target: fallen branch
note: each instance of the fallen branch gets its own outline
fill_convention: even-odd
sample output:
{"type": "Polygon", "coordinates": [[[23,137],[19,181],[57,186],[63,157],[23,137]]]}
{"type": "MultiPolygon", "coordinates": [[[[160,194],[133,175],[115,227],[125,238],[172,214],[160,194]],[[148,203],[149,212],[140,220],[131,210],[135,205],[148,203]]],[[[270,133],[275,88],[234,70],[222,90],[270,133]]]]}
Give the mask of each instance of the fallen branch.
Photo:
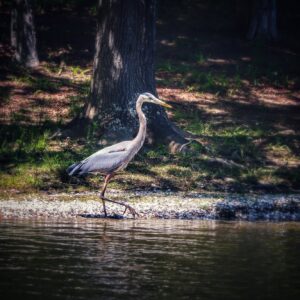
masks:
{"type": "MultiPolygon", "coordinates": [[[[206,155],[203,154],[202,157],[203,158],[207,161],[214,163],[219,163],[225,165],[229,167],[236,167],[242,169],[246,169],[246,167],[245,166],[235,162],[231,160],[223,159],[225,158],[214,157],[210,157],[206,155]]],[[[195,142],[201,145],[208,153],[212,153],[211,149],[207,146],[198,138],[194,139],[196,138],[190,139],[192,138],[186,138],[190,141],[187,143],[183,144],[180,148],[180,152],[187,146],[193,142],[195,142]]]]}
{"type": "Polygon", "coordinates": [[[231,160],[227,160],[222,158],[214,157],[210,157],[206,155],[201,156],[207,161],[214,163],[216,163],[216,162],[227,166],[230,167],[236,167],[241,169],[245,169],[247,168],[243,165],[237,163],[231,160]]]}

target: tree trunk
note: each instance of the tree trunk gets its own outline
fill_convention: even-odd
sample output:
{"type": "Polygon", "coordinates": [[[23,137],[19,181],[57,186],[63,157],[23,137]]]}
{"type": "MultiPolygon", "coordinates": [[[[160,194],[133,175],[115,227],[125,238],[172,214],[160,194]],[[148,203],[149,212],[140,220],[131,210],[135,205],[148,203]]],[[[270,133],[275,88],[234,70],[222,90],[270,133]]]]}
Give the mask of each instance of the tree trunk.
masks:
{"type": "Polygon", "coordinates": [[[248,39],[252,40],[256,38],[271,40],[278,40],[277,21],[277,11],[276,0],[253,0],[253,7],[252,18],[250,24],[249,30],[247,36],[248,39]]]}
{"type": "Polygon", "coordinates": [[[250,13],[252,8],[253,2],[253,0],[242,0],[244,1],[239,0],[235,0],[235,14],[236,28],[238,32],[244,35],[247,30],[249,29],[249,25],[251,17],[250,13]]]}
{"type": "Polygon", "coordinates": [[[36,48],[36,35],[35,30],[32,10],[30,0],[15,0],[12,8],[11,15],[11,45],[15,51],[15,60],[22,64],[26,65],[28,67],[35,67],[39,65],[39,61],[36,48]]]}
{"type": "MultiPolygon", "coordinates": [[[[90,99],[86,104],[82,115],[73,122],[72,127],[80,130],[88,124],[96,124],[101,130],[103,143],[109,143],[131,138],[136,134],[138,127],[138,121],[135,109],[136,100],[140,93],[149,92],[155,95],[156,91],[154,75],[154,52],[155,30],[155,0],[134,1],[128,0],[100,0],[97,19],[98,23],[96,42],[96,52],[94,57],[93,74],[90,99]]],[[[145,104],[143,108],[148,120],[148,141],[163,141],[169,144],[174,152],[182,145],[186,141],[183,136],[169,120],[163,108],[153,105],[145,104]]]]}

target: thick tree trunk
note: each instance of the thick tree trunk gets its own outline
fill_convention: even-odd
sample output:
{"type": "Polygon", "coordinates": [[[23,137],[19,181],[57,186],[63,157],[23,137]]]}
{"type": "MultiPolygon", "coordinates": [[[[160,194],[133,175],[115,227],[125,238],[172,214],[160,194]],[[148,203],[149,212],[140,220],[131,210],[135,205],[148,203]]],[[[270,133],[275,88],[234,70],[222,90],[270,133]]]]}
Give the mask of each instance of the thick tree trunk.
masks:
{"type": "Polygon", "coordinates": [[[11,15],[11,45],[15,50],[15,55],[14,57],[16,61],[29,67],[35,67],[39,65],[39,61],[36,48],[36,35],[35,30],[32,10],[30,0],[15,0],[12,8],[11,15]]]}
{"type": "MultiPolygon", "coordinates": [[[[80,129],[86,123],[99,125],[102,133],[102,142],[113,142],[131,138],[136,134],[138,127],[138,120],[136,115],[135,106],[138,95],[144,92],[150,92],[155,95],[156,91],[154,75],[154,51],[155,29],[155,0],[134,1],[128,0],[99,0],[98,25],[96,41],[96,51],[94,59],[93,76],[91,87],[91,95],[82,115],[73,122],[74,128],[80,129]]],[[[186,141],[176,128],[168,119],[164,110],[160,107],[151,104],[144,106],[143,110],[146,114],[148,122],[148,138],[153,141],[157,140],[166,142],[172,147],[172,151],[176,151],[186,141]]]]}
{"type": "Polygon", "coordinates": [[[250,18],[251,20],[251,14],[248,12],[251,12],[252,7],[253,3],[253,0],[242,0],[244,1],[239,0],[235,0],[235,14],[236,28],[239,33],[244,34],[246,33],[249,28],[250,18]]]}
{"type": "Polygon", "coordinates": [[[253,0],[253,10],[250,25],[247,36],[248,39],[252,40],[256,38],[271,40],[278,40],[277,21],[277,11],[276,0],[253,0]]]}

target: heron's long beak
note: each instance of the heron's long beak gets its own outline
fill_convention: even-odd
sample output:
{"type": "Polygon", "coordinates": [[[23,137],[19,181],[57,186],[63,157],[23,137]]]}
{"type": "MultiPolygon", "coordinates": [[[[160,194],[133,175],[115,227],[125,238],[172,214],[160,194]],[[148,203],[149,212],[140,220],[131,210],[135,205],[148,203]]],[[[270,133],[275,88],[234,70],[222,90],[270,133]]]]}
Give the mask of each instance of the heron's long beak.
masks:
{"type": "Polygon", "coordinates": [[[161,100],[157,99],[156,98],[156,102],[157,104],[167,108],[173,108],[171,105],[161,100]]]}

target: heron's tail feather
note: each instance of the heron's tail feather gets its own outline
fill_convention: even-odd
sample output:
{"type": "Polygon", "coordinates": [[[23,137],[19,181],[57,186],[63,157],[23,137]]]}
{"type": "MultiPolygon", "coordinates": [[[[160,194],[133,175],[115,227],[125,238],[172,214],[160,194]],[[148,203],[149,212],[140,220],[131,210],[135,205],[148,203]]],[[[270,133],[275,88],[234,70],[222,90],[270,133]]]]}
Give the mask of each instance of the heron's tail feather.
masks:
{"type": "Polygon", "coordinates": [[[82,162],[78,162],[76,163],[75,163],[68,167],[66,171],[67,172],[69,176],[73,176],[78,174],[80,172],[82,164],[82,162]]]}

